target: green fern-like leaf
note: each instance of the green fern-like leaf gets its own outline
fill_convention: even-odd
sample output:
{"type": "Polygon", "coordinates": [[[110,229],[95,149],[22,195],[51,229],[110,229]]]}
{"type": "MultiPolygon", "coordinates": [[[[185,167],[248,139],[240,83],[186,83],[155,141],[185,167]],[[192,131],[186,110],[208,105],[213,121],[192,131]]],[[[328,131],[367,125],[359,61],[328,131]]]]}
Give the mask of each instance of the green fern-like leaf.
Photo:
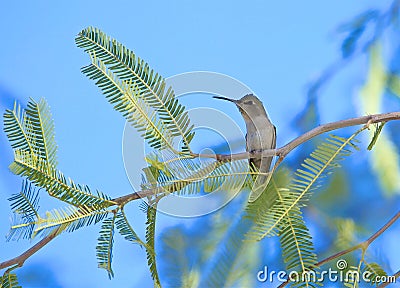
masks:
{"type": "Polygon", "coordinates": [[[162,149],[167,148],[174,150],[173,143],[173,138],[171,132],[167,127],[164,122],[159,119],[157,114],[140,96],[140,91],[136,83],[122,81],[116,77],[112,70],[108,69],[102,61],[94,56],[92,58],[92,64],[83,68],[82,71],[86,76],[95,81],[106,97],[116,110],[122,113],[125,118],[135,127],[148,142],[150,146],[156,149],[162,149]]]}
{"type": "Polygon", "coordinates": [[[27,180],[23,181],[21,191],[8,199],[11,202],[10,205],[14,215],[13,226],[18,225],[19,229],[11,229],[7,237],[7,241],[13,240],[26,239],[30,239],[33,233],[36,221],[40,218],[38,212],[39,207],[38,203],[39,201],[38,190],[33,187],[27,180]]]}
{"type": "Polygon", "coordinates": [[[298,169],[295,175],[296,177],[286,189],[279,189],[280,198],[275,200],[274,206],[267,210],[263,208],[259,205],[264,203],[263,199],[257,200],[253,205],[249,205],[247,209],[250,218],[252,218],[255,224],[254,229],[247,235],[249,240],[254,240],[258,241],[267,236],[271,236],[279,234],[280,230],[280,225],[290,213],[293,208],[305,206],[312,194],[312,190],[317,186],[319,179],[330,173],[333,168],[339,167],[339,161],[350,154],[348,147],[357,148],[351,141],[364,129],[361,129],[347,139],[335,136],[332,136],[323,143],[317,147],[315,151],[311,153],[310,158],[307,158],[302,165],[303,169],[298,169]]]}
{"type": "Polygon", "coordinates": [[[241,160],[228,162],[216,161],[212,159],[206,159],[200,163],[188,157],[178,155],[169,150],[165,150],[161,152],[153,152],[146,157],[148,163],[157,170],[157,177],[145,170],[144,180],[142,186],[143,189],[150,189],[157,185],[159,192],[174,193],[181,195],[189,195],[199,193],[204,190],[206,192],[212,192],[216,190],[233,191],[237,191],[248,184],[250,177],[247,176],[253,172],[248,170],[248,160],[241,160]]]}
{"type": "MultiPolygon", "coordinates": [[[[143,247],[149,248],[139,237],[129,223],[129,222],[125,215],[124,210],[122,210],[116,213],[116,219],[115,223],[118,230],[121,235],[127,240],[134,243],[138,244],[143,247]]],[[[153,253],[154,255],[154,250],[153,253]]]]}
{"type": "Polygon", "coordinates": [[[10,165],[10,169],[14,174],[24,176],[37,186],[46,189],[51,196],[77,207],[85,206],[97,208],[103,208],[111,206],[115,204],[110,198],[110,197],[99,191],[96,194],[92,193],[88,186],[74,183],[71,179],[68,179],[59,171],[42,159],[32,156],[29,152],[18,150],[15,151],[14,162],[10,165]]]}
{"type": "Polygon", "coordinates": [[[16,274],[7,272],[1,277],[0,278],[0,287],[3,288],[21,288],[21,287],[18,282],[18,280],[16,274]]]}
{"type": "MultiPolygon", "coordinates": [[[[288,271],[296,271],[300,275],[305,275],[304,280],[300,278],[298,282],[291,283],[292,287],[314,287],[318,285],[317,280],[316,268],[317,259],[311,237],[307,227],[304,222],[300,208],[296,205],[282,220],[278,228],[282,252],[282,256],[288,271]]],[[[289,185],[289,173],[284,169],[280,169],[274,173],[268,185],[267,190],[258,198],[256,202],[249,203],[247,209],[247,217],[253,220],[260,219],[266,215],[266,211],[273,210],[273,207],[279,203],[284,203],[291,200],[292,195],[289,189],[281,188],[289,185]]],[[[249,235],[253,234],[257,225],[249,230],[251,231],[245,236],[249,239],[249,235]]]]}
{"type": "Polygon", "coordinates": [[[281,227],[281,231],[279,236],[282,249],[282,256],[288,270],[297,271],[301,275],[307,275],[308,272],[311,278],[305,277],[298,282],[292,283],[292,287],[316,287],[320,285],[317,281],[316,268],[317,258],[311,236],[307,227],[305,224],[299,207],[295,206],[284,219],[280,225],[281,227]]]}
{"type": "Polygon", "coordinates": [[[153,278],[155,287],[161,287],[160,281],[157,269],[155,250],[155,236],[156,216],[157,212],[156,207],[156,202],[151,205],[146,204],[145,208],[147,217],[146,224],[146,231],[145,235],[146,241],[146,245],[151,249],[146,249],[148,264],[152,278],[153,278]]]}
{"type": "Polygon", "coordinates": [[[40,158],[55,167],[57,166],[56,152],[57,148],[54,137],[54,126],[49,107],[44,99],[42,99],[38,102],[36,102],[31,98],[25,111],[21,107],[15,103],[13,110],[7,110],[4,114],[4,130],[9,139],[13,149],[23,151],[40,158]]]}
{"type": "Polygon", "coordinates": [[[363,270],[364,275],[366,275],[366,272],[369,272],[367,279],[370,281],[368,282],[374,285],[377,286],[382,283],[377,279],[388,279],[385,277],[388,277],[387,273],[385,271],[378,263],[373,262],[371,263],[365,263],[363,270]],[[386,278],[381,278],[384,277],[386,278]]]}
{"type": "Polygon", "coordinates": [[[4,129],[9,139],[14,150],[14,161],[10,166],[11,171],[17,175],[25,176],[34,184],[39,187],[46,189],[50,195],[75,206],[79,207],[81,206],[106,207],[116,204],[106,195],[98,191],[95,195],[90,191],[89,187],[83,185],[75,184],[71,179],[67,179],[61,172],[56,169],[57,162],[56,157],[56,144],[54,140],[54,126],[51,116],[50,110],[46,102],[42,99],[38,103],[31,99],[26,110],[21,109],[19,105],[15,104],[13,110],[7,110],[4,115],[4,129]]]}
{"type": "Polygon", "coordinates": [[[27,134],[25,126],[26,122],[25,120],[26,116],[25,111],[15,101],[14,105],[14,109],[12,110],[7,109],[3,115],[4,121],[4,130],[11,144],[11,147],[16,150],[29,151],[33,155],[35,154],[30,139],[31,137],[27,134]]]}
{"type": "MultiPolygon", "coordinates": [[[[212,254],[213,256],[209,262],[199,287],[250,287],[255,284],[244,284],[249,275],[251,275],[249,281],[254,280],[254,266],[259,264],[255,259],[251,251],[257,252],[257,243],[246,241],[247,233],[252,230],[254,223],[248,215],[248,211],[242,212],[245,206],[237,210],[240,211],[233,222],[231,215],[228,223],[232,223],[228,230],[225,234],[224,238],[212,254]]],[[[268,185],[269,189],[256,200],[264,203],[259,207],[254,206],[254,203],[248,203],[246,195],[243,194],[242,205],[253,205],[254,208],[269,209],[273,204],[276,198],[272,189],[274,186],[268,185]]],[[[287,170],[282,168],[274,173],[270,182],[283,187],[288,181],[287,170]]],[[[257,209],[252,210],[257,214],[257,209]]],[[[256,171],[249,171],[250,174],[256,171]]]]}
{"type": "Polygon", "coordinates": [[[376,124],[375,127],[374,135],[373,136],[370,143],[367,148],[368,150],[372,150],[373,146],[375,145],[381,133],[383,128],[386,123],[387,122],[381,122],[383,123],[376,124]]]}
{"type": "Polygon", "coordinates": [[[113,217],[104,220],[101,227],[100,234],[98,239],[98,243],[96,247],[96,254],[98,262],[98,267],[106,270],[110,279],[115,276],[111,266],[112,262],[112,255],[114,239],[114,233],[116,217],[116,213],[114,213],[113,217]]]}
{"type": "MultiPolygon", "coordinates": [[[[90,27],[81,31],[76,38],[76,42],[78,47],[82,48],[91,55],[95,55],[107,68],[102,70],[111,73],[123,83],[134,83],[139,91],[136,96],[144,101],[146,105],[152,108],[156,111],[158,117],[163,124],[173,137],[179,137],[183,142],[182,152],[190,152],[189,144],[194,136],[193,127],[190,123],[189,117],[184,107],[178,101],[171,87],[166,87],[165,81],[159,74],[154,72],[143,60],[136,56],[134,52],[130,50],[98,29],[90,27]]],[[[118,94],[117,90],[113,89],[114,92],[102,90],[107,94],[114,93],[114,102],[119,97],[117,110],[123,113],[125,117],[131,112],[129,105],[123,100],[126,98],[118,94]]],[[[84,71],[92,69],[89,65],[84,71]]]]}
{"type": "Polygon", "coordinates": [[[79,209],[73,206],[67,206],[66,208],[56,209],[46,212],[46,216],[39,219],[36,223],[36,228],[34,232],[33,236],[39,235],[46,236],[53,232],[57,229],[57,234],[59,234],[63,231],[72,232],[82,227],[97,223],[104,219],[110,212],[109,210],[101,209],[94,209],[86,207],[80,207],[79,209]]]}
{"type": "Polygon", "coordinates": [[[55,142],[54,129],[54,125],[51,114],[50,109],[45,100],[43,99],[36,103],[32,98],[28,103],[26,111],[26,119],[29,124],[26,125],[26,127],[29,132],[28,134],[31,138],[31,142],[32,142],[37,155],[51,165],[55,167],[57,166],[57,161],[56,154],[57,146],[55,142]]]}

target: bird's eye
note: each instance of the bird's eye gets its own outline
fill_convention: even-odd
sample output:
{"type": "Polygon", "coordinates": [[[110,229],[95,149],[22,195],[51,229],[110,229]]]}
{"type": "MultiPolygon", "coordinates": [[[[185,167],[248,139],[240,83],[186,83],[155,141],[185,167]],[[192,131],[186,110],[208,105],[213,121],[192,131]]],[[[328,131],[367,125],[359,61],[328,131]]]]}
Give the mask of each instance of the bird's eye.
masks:
{"type": "Polygon", "coordinates": [[[254,102],[251,100],[247,100],[249,101],[245,101],[244,104],[249,105],[254,105],[254,102]]]}

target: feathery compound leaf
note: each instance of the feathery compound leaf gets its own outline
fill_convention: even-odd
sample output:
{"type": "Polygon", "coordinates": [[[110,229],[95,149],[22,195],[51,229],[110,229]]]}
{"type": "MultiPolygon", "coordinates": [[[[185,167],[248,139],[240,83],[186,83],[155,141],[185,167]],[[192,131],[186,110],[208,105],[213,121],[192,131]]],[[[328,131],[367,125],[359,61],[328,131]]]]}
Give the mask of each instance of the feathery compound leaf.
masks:
{"type": "Polygon", "coordinates": [[[318,180],[327,174],[334,168],[339,167],[338,162],[350,154],[348,147],[357,148],[351,141],[365,128],[362,128],[347,139],[331,135],[328,139],[324,142],[306,159],[302,165],[303,169],[298,169],[295,175],[297,176],[288,187],[288,189],[278,188],[280,196],[275,202],[271,209],[260,210],[259,203],[263,203],[263,201],[256,201],[254,205],[249,205],[249,210],[257,210],[259,213],[249,213],[249,217],[255,222],[254,229],[248,233],[248,239],[258,241],[267,236],[271,236],[279,234],[280,229],[280,225],[289,214],[292,209],[297,206],[300,207],[305,206],[318,182],[318,180]]]}
{"type": "Polygon", "coordinates": [[[13,194],[8,200],[11,202],[10,205],[14,213],[20,214],[24,217],[31,218],[35,217],[38,218],[38,213],[39,205],[38,207],[39,197],[38,192],[28,181],[24,180],[22,183],[21,191],[17,194],[13,194]]]}
{"type": "Polygon", "coordinates": [[[51,233],[57,228],[57,234],[59,234],[63,231],[72,232],[82,227],[97,223],[105,218],[110,212],[109,210],[101,209],[96,209],[85,207],[80,207],[79,209],[73,206],[68,206],[62,209],[55,209],[51,211],[46,212],[46,218],[40,218],[37,222],[37,227],[34,231],[34,236],[38,235],[45,236],[49,235],[51,233]]]}
{"type": "MultiPolygon", "coordinates": [[[[193,125],[190,125],[190,120],[184,106],[179,103],[171,87],[166,87],[165,81],[159,74],[154,72],[143,60],[136,56],[134,52],[130,50],[98,29],[90,27],[81,31],[76,38],[76,43],[78,47],[82,48],[91,55],[95,55],[120,81],[127,83],[134,83],[137,85],[138,95],[145,103],[156,111],[158,117],[174,137],[179,137],[183,143],[182,148],[182,152],[190,152],[189,144],[194,136],[193,125]]],[[[123,107],[118,110],[124,114],[131,112],[123,107]]]]}
{"type": "Polygon", "coordinates": [[[129,241],[140,245],[141,246],[148,248],[146,244],[139,237],[133,229],[129,223],[123,210],[120,211],[116,213],[116,219],[115,223],[117,228],[119,232],[125,239],[129,241]]]}
{"type": "Polygon", "coordinates": [[[111,266],[112,260],[112,254],[114,239],[114,235],[115,221],[117,216],[115,212],[113,217],[104,220],[100,231],[100,235],[98,239],[98,243],[96,247],[96,254],[98,262],[98,267],[107,270],[110,279],[115,276],[111,266]]]}
{"type": "Polygon", "coordinates": [[[7,109],[3,116],[4,120],[4,130],[11,144],[11,147],[16,150],[29,151],[34,156],[34,151],[28,135],[27,136],[25,125],[25,119],[26,117],[25,112],[15,101],[14,105],[14,109],[12,110],[7,109]]]}
{"type": "Polygon", "coordinates": [[[94,55],[92,57],[92,64],[83,68],[82,71],[86,76],[93,80],[96,80],[96,85],[102,90],[109,102],[113,105],[114,109],[120,112],[141,134],[148,142],[150,146],[156,149],[163,149],[167,147],[173,150],[174,148],[172,144],[173,140],[171,132],[162,120],[157,117],[157,113],[140,97],[140,91],[136,83],[122,81],[116,77],[112,70],[108,69],[103,62],[94,55]]]}
{"type": "Polygon", "coordinates": [[[59,171],[40,158],[32,157],[31,154],[24,151],[17,150],[14,154],[14,161],[10,166],[10,170],[17,175],[25,176],[34,184],[47,190],[49,195],[77,207],[86,206],[91,207],[104,208],[115,204],[110,198],[110,197],[99,191],[95,194],[91,192],[89,187],[85,185],[76,184],[70,179],[68,179],[59,171]]]}
{"type": "Polygon", "coordinates": [[[374,124],[375,128],[374,134],[373,136],[370,143],[367,148],[368,150],[372,150],[373,147],[376,143],[383,128],[383,127],[386,123],[387,122],[383,122],[381,123],[377,123],[375,126],[374,124]]]}
{"type": "Polygon", "coordinates": [[[317,269],[316,263],[318,262],[311,236],[302,216],[302,214],[299,207],[295,206],[284,219],[280,225],[281,231],[279,236],[282,249],[282,254],[287,270],[297,271],[299,276],[296,282],[292,283],[292,287],[300,286],[303,287],[315,287],[319,286],[315,269],[317,269]]]}
{"type": "Polygon", "coordinates": [[[34,230],[35,225],[36,221],[40,218],[38,212],[39,207],[38,205],[39,199],[38,192],[28,181],[24,180],[22,186],[20,193],[14,194],[9,199],[11,208],[14,214],[14,218],[12,228],[7,236],[7,241],[13,240],[26,239],[30,239],[34,230]]]}
{"type": "Polygon", "coordinates": [[[53,166],[57,165],[56,153],[57,147],[54,138],[54,126],[49,107],[44,99],[41,99],[38,103],[31,99],[29,100],[27,109],[23,111],[20,106],[15,103],[13,110],[7,110],[4,114],[4,130],[8,137],[14,150],[19,150],[27,152],[46,161],[53,166]]]}
{"type": "Polygon", "coordinates": [[[44,99],[41,99],[37,104],[32,98],[28,103],[27,109],[25,110],[26,114],[25,121],[28,122],[25,126],[31,141],[33,147],[36,152],[36,155],[55,167],[57,166],[56,152],[57,148],[54,137],[54,125],[51,114],[50,109],[48,105],[44,99]]]}
{"type": "Polygon", "coordinates": [[[214,168],[205,179],[204,184],[204,188],[205,192],[210,192],[214,191],[218,189],[222,189],[225,191],[237,191],[250,183],[248,182],[251,181],[251,177],[247,177],[253,172],[249,171],[248,164],[248,160],[246,159],[244,160],[240,160],[232,161],[225,163],[219,161],[214,164],[214,168]]]}
{"type": "Polygon", "coordinates": [[[12,273],[8,273],[7,270],[0,279],[0,287],[3,288],[21,288],[21,287],[18,282],[16,274],[12,273]]]}
{"type": "Polygon", "coordinates": [[[146,224],[146,231],[145,235],[146,241],[146,245],[151,249],[146,249],[148,264],[152,278],[153,278],[155,287],[161,287],[160,281],[157,269],[156,260],[156,256],[154,252],[155,250],[155,227],[156,225],[157,203],[153,203],[152,205],[146,205],[146,213],[147,217],[146,224]]]}
{"type": "Polygon", "coordinates": [[[248,160],[242,160],[227,162],[217,161],[209,159],[205,159],[200,163],[188,157],[175,154],[167,149],[162,151],[154,151],[146,157],[146,161],[152,165],[153,169],[158,169],[156,173],[157,177],[154,177],[153,173],[149,173],[148,169],[144,170],[145,174],[143,183],[142,185],[143,189],[151,189],[155,184],[160,190],[160,192],[171,193],[175,193],[181,195],[189,195],[199,193],[204,189],[205,192],[212,192],[218,189],[226,191],[237,191],[243,187],[248,179],[248,164],[248,160]]]}
{"type": "Polygon", "coordinates": [[[76,184],[70,179],[67,180],[63,174],[56,169],[56,145],[54,139],[54,127],[49,108],[45,100],[41,100],[37,103],[31,99],[28,104],[28,108],[24,111],[15,103],[14,110],[7,110],[4,115],[5,127],[5,131],[9,139],[14,150],[14,161],[10,166],[11,171],[18,175],[25,176],[34,184],[47,190],[50,195],[68,203],[78,207],[83,205],[100,207],[107,207],[115,204],[109,197],[102,193],[97,191],[97,195],[92,194],[90,190],[87,186],[76,184]]]}
{"type": "Polygon", "coordinates": [[[374,262],[370,263],[365,263],[365,265],[363,268],[363,274],[369,281],[371,283],[377,286],[377,285],[381,284],[381,281],[379,281],[383,279],[387,279],[388,275],[380,265],[374,262]]]}

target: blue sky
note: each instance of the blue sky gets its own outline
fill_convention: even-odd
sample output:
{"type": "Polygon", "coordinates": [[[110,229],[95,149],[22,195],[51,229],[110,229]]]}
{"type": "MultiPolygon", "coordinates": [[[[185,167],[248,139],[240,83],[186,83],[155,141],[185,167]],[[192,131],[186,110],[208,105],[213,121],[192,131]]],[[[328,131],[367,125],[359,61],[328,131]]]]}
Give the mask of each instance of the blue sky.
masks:
{"type": "MultiPolygon", "coordinates": [[[[2,39],[0,58],[0,109],[12,107],[13,98],[24,104],[31,98],[45,97],[51,107],[56,127],[56,138],[58,145],[59,168],[76,181],[104,191],[113,197],[131,192],[131,188],[124,170],[121,151],[124,120],[107,102],[93,83],[80,73],[80,68],[89,62],[88,56],[74,45],[74,36],[86,26],[95,26],[122,42],[150,64],[152,68],[166,77],[189,71],[212,71],[227,74],[246,84],[261,98],[278,130],[278,146],[295,137],[291,124],[292,117],[304,107],[307,84],[319,75],[323,69],[340,57],[339,44],[341,39],[335,31],[338,25],[370,7],[385,8],[391,1],[340,1],[196,1],[115,1],[111,2],[73,1],[58,3],[54,1],[7,1],[0,4],[0,27],[2,39]]],[[[140,287],[140,280],[150,284],[150,277],[143,263],[145,254],[140,248],[132,249],[131,245],[121,240],[116,241],[114,256],[116,277],[109,283],[105,272],[96,268],[95,249],[98,227],[90,227],[68,235],[64,234],[29,260],[21,270],[37,265],[48,266],[61,287],[102,286],[106,280],[110,287],[140,287]]],[[[20,178],[10,174],[6,168],[12,157],[12,152],[6,141],[4,133],[0,131],[1,164],[0,169],[0,235],[7,234],[10,212],[6,199],[20,188],[20,178]]],[[[322,123],[356,115],[337,104],[336,94],[352,97],[357,84],[361,85],[364,78],[359,79],[340,77],[325,89],[322,100],[322,123]]],[[[192,108],[198,105],[222,109],[243,127],[240,116],[236,109],[223,103],[217,103],[209,97],[187,100],[187,106],[192,108]]],[[[7,243],[0,241],[0,261],[18,254],[31,245],[25,241],[7,243]]],[[[162,216],[158,229],[172,226],[185,220],[162,216]]],[[[131,215],[137,218],[137,230],[142,231],[143,215],[136,213],[136,204],[132,204],[131,215]]],[[[350,70],[366,67],[365,59],[359,59],[350,70]]],[[[54,201],[45,201],[41,211],[58,204],[54,201]]]]}

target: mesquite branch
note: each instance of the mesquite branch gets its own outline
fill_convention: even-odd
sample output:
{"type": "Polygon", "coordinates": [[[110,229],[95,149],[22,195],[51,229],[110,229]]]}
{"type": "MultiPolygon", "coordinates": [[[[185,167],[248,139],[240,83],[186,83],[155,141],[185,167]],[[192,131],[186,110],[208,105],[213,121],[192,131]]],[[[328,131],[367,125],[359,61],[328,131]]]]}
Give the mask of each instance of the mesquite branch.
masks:
{"type": "MultiPolygon", "coordinates": [[[[220,161],[227,161],[252,158],[262,155],[263,156],[278,156],[279,158],[274,168],[294,149],[312,138],[324,133],[346,127],[355,126],[364,124],[367,125],[395,120],[400,120],[400,112],[392,112],[390,113],[378,114],[348,119],[321,125],[296,138],[285,145],[277,149],[272,149],[260,151],[256,151],[233,154],[218,154],[214,155],[196,154],[192,154],[193,157],[201,157],[214,158],[220,161]]],[[[56,231],[45,237],[33,246],[20,255],[9,260],[0,263],[0,270],[14,265],[22,266],[25,261],[55,238],[57,234],[56,231]]],[[[163,188],[155,188],[140,191],[129,194],[113,199],[118,205],[122,206],[131,201],[159,193],[164,192],[163,188]]],[[[379,235],[375,236],[377,237],[384,232],[382,231],[379,235]]]]}
{"type": "MultiPolygon", "coordinates": [[[[192,157],[213,158],[220,161],[227,161],[253,158],[260,155],[265,156],[280,156],[274,168],[295,148],[309,140],[321,134],[331,131],[346,127],[354,126],[363,124],[368,125],[376,123],[387,122],[393,120],[400,120],[400,112],[390,112],[392,113],[377,114],[348,119],[321,125],[294,139],[282,147],[275,149],[261,150],[257,151],[232,154],[193,154],[192,157]]],[[[113,200],[119,204],[124,204],[134,200],[156,194],[159,192],[163,191],[163,188],[159,187],[154,189],[149,189],[136,192],[115,199],[113,200]]]]}

